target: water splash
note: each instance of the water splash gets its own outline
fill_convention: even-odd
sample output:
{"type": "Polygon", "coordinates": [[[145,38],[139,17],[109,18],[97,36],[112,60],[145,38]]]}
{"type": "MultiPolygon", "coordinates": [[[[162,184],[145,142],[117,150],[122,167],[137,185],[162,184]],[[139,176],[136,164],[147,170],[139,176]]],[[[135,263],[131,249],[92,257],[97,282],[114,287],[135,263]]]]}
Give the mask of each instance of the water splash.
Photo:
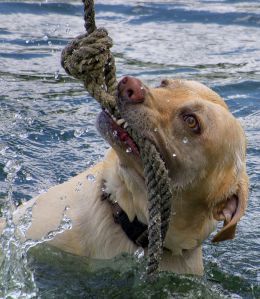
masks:
{"type": "Polygon", "coordinates": [[[28,208],[22,217],[15,224],[13,217],[13,213],[15,209],[15,205],[13,199],[13,186],[18,172],[21,168],[20,164],[16,161],[8,160],[3,170],[7,173],[6,183],[7,185],[7,196],[3,202],[2,215],[5,222],[5,227],[0,238],[0,244],[2,251],[0,270],[0,298],[24,298],[28,299],[37,297],[38,290],[34,278],[33,272],[29,269],[27,255],[28,250],[38,244],[51,240],[58,234],[63,232],[64,230],[71,229],[72,225],[71,220],[66,216],[66,212],[70,207],[66,207],[64,210],[62,219],[60,224],[56,230],[49,232],[39,240],[35,240],[25,239],[25,235],[32,223],[32,213],[34,205],[28,208]]]}
{"type": "Polygon", "coordinates": [[[85,130],[81,128],[82,129],[75,129],[74,132],[74,136],[77,138],[82,136],[85,132],[85,130]]]}
{"type": "MultiPolygon", "coordinates": [[[[66,212],[71,208],[68,206],[66,206],[63,212],[62,218],[60,223],[58,227],[54,230],[49,232],[39,240],[35,240],[27,239],[27,240],[23,242],[23,246],[22,246],[25,250],[26,252],[31,248],[37,245],[51,240],[57,235],[64,232],[66,230],[68,230],[72,228],[72,222],[70,218],[66,215],[66,212]]],[[[27,218],[31,221],[32,217],[31,218],[32,215],[29,216],[31,217],[27,218]]],[[[21,225],[20,226],[21,221],[20,223],[19,221],[19,229],[21,225]]],[[[30,226],[29,224],[28,229],[30,226]]]]}
{"type": "Polygon", "coordinates": [[[20,248],[21,243],[17,233],[17,228],[13,220],[13,212],[15,208],[12,198],[14,181],[19,170],[20,170],[20,166],[17,161],[13,161],[9,160],[6,164],[4,170],[7,174],[6,182],[7,184],[7,194],[2,211],[3,217],[5,220],[6,225],[3,231],[0,239],[2,252],[2,260],[0,268],[0,279],[1,283],[0,298],[32,298],[36,296],[37,290],[34,280],[33,273],[29,270],[26,253],[21,246],[20,248]]]}
{"type": "Polygon", "coordinates": [[[145,255],[144,249],[142,247],[138,247],[136,251],[134,253],[134,257],[139,261],[143,259],[145,255]]]}

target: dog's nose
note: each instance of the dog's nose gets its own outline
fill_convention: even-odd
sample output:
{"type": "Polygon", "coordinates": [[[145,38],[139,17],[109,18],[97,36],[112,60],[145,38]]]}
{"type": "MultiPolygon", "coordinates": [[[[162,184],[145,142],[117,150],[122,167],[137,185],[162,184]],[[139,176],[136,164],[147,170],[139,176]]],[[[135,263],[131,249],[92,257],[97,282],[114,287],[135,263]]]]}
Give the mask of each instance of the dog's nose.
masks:
{"type": "Polygon", "coordinates": [[[119,97],[133,103],[142,103],[144,100],[145,95],[144,92],[144,88],[141,81],[140,80],[133,77],[127,76],[126,76],[119,82],[118,87],[118,91],[119,97]]]}

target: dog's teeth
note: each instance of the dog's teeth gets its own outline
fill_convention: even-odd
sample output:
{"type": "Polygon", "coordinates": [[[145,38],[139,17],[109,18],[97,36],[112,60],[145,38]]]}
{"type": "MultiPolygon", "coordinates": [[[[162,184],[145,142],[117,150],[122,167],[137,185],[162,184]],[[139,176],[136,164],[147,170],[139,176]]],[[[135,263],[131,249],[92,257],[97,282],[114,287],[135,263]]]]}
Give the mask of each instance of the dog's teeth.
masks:
{"type": "Polygon", "coordinates": [[[124,123],[125,123],[125,120],[124,119],[120,119],[115,122],[120,126],[124,123]]]}
{"type": "Polygon", "coordinates": [[[112,115],[111,114],[112,119],[116,122],[117,122],[117,119],[112,115]]]}
{"type": "Polygon", "coordinates": [[[123,128],[127,129],[126,128],[128,127],[128,123],[126,121],[123,126],[123,128]]]}

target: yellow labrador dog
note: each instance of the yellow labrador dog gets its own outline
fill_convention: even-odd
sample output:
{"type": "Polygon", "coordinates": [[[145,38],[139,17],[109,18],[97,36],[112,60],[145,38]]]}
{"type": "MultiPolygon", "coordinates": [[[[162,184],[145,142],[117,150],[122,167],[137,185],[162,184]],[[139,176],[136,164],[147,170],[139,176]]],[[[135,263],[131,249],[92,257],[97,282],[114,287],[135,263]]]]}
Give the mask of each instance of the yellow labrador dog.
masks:
{"type": "Polygon", "coordinates": [[[67,216],[72,220],[72,228],[57,235],[49,243],[65,251],[78,255],[104,259],[111,258],[123,252],[134,253],[140,245],[136,239],[130,237],[123,224],[115,220],[115,211],[125,214],[129,225],[145,226],[148,222],[147,201],[147,192],[138,148],[125,129],[128,125],[138,131],[144,138],[148,138],[157,148],[161,155],[169,172],[173,193],[171,218],[164,245],[165,249],[160,264],[161,269],[182,273],[189,273],[201,275],[203,271],[202,253],[201,244],[215,228],[217,221],[224,221],[224,226],[213,238],[214,243],[234,238],[237,223],[244,213],[247,205],[248,191],[248,178],[246,173],[245,156],[246,147],[244,133],[239,123],[229,111],[225,103],[215,92],[203,85],[194,81],[178,80],[163,80],[158,88],[149,88],[133,77],[124,77],[118,85],[118,105],[123,119],[117,120],[110,116],[106,111],[102,111],[97,120],[97,127],[102,136],[113,146],[106,155],[103,161],[66,182],[53,188],[19,207],[14,214],[15,221],[22,217],[28,207],[33,207],[33,217],[32,224],[27,233],[26,238],[39,239],[59,226],[64,210],[68,205],[67,216]]]}

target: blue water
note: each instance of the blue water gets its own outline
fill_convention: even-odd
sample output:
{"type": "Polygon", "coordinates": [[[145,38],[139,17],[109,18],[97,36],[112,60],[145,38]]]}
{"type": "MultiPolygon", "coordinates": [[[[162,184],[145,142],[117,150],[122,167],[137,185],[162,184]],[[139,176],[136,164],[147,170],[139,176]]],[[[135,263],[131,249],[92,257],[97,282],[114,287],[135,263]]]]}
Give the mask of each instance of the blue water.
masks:
{"type": "MultiPolygon", "coordinates": [[[[46,247],[34,249],[30,256],[29,268],[33,271],[38,289],[38,297],[45,298],[260,298],[260,229],[259,224],[260,132],[260,1],[194,1],[167,1],[101,0],[96,3],[97,24],[106,27],[114,40],[113,52],[116,58],[118,77],[128,74],[136,76],[148,84],[155,86],[164,78],[172,77],[198,80],[211,87],[223,97],[234,114],[242,123],[248,139],[247,165],[251,183],[249,205],[246,215],[239,224],[236,240],[213,245],[209,241],[205,242],[204,250],[206,273],[203,278],[162,273],[154,284],[150,285],[141,279],[145,265],[133,257],[123,256],[112,261],[102,262],[75,257],[46,247]]],[[[95,118],[100,108],[86,93],[81,83],[67,76],[60,65],[60,52],[70,39],[83,32],[82,5],[79,1],[0,1],[0,200],[7,196],[6,174],[3,169],[8,160],[14,160],[22,166],[13,185],[13,198],[18,202],[26,200],[80,172],[102,158],[104,151],[108,147],[95,130],[95,118]]]]}

